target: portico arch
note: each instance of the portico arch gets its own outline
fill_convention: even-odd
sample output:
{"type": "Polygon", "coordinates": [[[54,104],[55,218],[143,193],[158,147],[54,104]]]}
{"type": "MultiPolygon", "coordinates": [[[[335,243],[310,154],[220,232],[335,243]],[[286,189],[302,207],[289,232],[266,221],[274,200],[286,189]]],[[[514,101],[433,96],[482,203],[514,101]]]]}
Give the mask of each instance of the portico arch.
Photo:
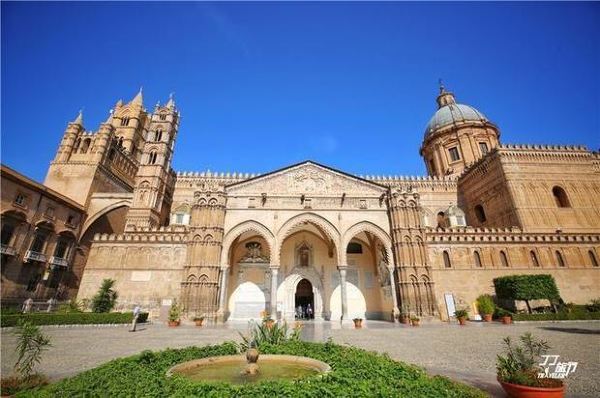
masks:
{"type": "Polygon", "coordinates": [[[393,263],[392,244],[390,236],[380,227],[368,221],[363,221],[355,224],[346,230],[343,237],[342,244],[343,252],[340,258],[342,264],[347,264],[346,248],[350,242],[354,237],[362,232],[367,232],[373,235],[379,239],[385,248],[386,254],[390,267],[393,267],[393,263]]]}
{"type": "Polygon", "coordinates": [[[281,254],[281,248],[284,242],[294,231],[298,227],[304,224],[313,224],[329,241],[326,243],[333,245],[337,259],[341,258],[340,236],[341,236],[338,230],[330,221],[323,217],[314,213],[308,212],[299,214],[287,220],[279,229],[277,233],[276,244],[276,249],[273,253],[273,259],[279,262],[281,254]]]}
{"type": "Polygon", "coordinates": [[[324,294],[323,283],[321,278],[314,268],[310,267],[296,267],[291,270],[289,274],[279,286],[277,290],[277,300],[281,304],[281,318],[288,320],[294,320],[295,313],[294,300],[296,289],[301,280],[306,279],[312,284],[314,299],[314,315],[315,319],[329,319],[328,311],[329,303],[323,301],[328,297],[324,294]]]}
{"type": "Polygon", "coordinates": [[[221,257],[221,266],[224,267],[229,266],[229,254],[232,245],[238,237],[247,232],[254,232],[264,238],[268,245],[271,256],[271,262],[278,257],[275,257],[275,236],[267,227],[260,223],[252,220],[249,220],[238,224],[226,233],[223,242],[221,257]]]}

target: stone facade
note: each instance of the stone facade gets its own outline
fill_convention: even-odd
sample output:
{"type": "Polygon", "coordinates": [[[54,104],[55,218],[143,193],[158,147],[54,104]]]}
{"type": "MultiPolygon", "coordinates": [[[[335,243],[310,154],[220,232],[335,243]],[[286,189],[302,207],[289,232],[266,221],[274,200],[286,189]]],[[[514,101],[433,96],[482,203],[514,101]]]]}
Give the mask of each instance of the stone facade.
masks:
{"type": "Polygon", "coordinates": [[[599,296],[600,268],[600,156],[582,147],[522,146],[500,144],[498,128],[476,109],[456,102],[452,93],[440,88],[437,111],[427,127],[421,150],[429,175],[420,177],[356,176],[309,161],[261,175],[201,172],[174,172],[170,166],[180,118],[173,99],[149,113],[144,109],[141,92],[125,106],[121,100],[97,133],[85,133],[81,116],[69,124],[45,184],[73,198],[86,212],[87,217],[77,235],[81,251],[87,255],[77,298],[91,298],[104,278],[114,278],[120,295],[119,308],[129,308],[138,303],[162,317],[173,300],[179,302],[189,315],[202,314],[214,320],[257,318],[266,312],[280,318],[293,319],[300,308],[317,319],[394,319],[400,311],[448,319],[451,305],[470,308],[479,294],[493,292],[493,277],[518,273],[552,273],[565,300],[582,303],[599,296]]]}

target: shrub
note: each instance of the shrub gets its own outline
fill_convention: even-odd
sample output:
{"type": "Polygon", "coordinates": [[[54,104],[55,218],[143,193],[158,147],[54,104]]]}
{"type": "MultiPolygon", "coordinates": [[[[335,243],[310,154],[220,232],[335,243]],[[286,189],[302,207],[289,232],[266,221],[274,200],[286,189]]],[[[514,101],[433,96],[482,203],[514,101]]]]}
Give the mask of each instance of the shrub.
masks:
{"type": "Polygon", "coordinates": [[[287,341],[298,341],[300,338],[300,333],[301,327],[295,327],[291,331],[286,322],[280,323],[275,323],[269,327],[265,322],[258,324],[254,322],[250,324],[250,333],[247,335],[240,334],[242,341],[239,345],[241,351],[245,351],[253,344],[256,348],[260,348],[263,344],[273,344],[271,345],[281,344],[287,341]]]}
{"type": "Polygon", "coordinates": [[[512,315],[514,321],[546,321],[569,320],[600,320],[600,312],[560,312],[558,313],[549,313],[527,314],[526,313],[520,314],[516,314],[512,315]]]}
{"type": "Polygon", "coordinates": [[[174,322],[179,321],[180,317],[181,311],[179,307],[176,302],[174,300],[169,310],[169,313],[168,318],[170,322],[174,322]]]}
{"type": "MultiPolygon", "coordinates": [[[[527,332],[520,337],[521,345],[513,345],[512,341],[509,336],[503,339],[506,346],[506,356],[498,355],[496,365],[498,378],[502,381],[514,384],[536,387],[545,387],[555,382],[542,378],[538,378],[538,374],[541,369],[539,365],[541,356],[546,354],[550,347],[546,341],[535,339],[531,333],[527,332]]],[[[562,385],[562,381],[556,380],[558,386],[562,385]]]]}
{"type": "Polygon", "coordinates": [[[466,309],[458,309],[456,310],[455,311],[455,316],[457,319],[460,318],[467,318],[468,316],[468,310],[466,309]]]}
{"type": "Polygon", "coordinates": [[[532,312],[529,304],[529,300],[540,299],[547,299],[551,301],[560,299],[560,295],[553,276],[548,274],[536,274],[534,275],[514,275],[495,278],[493,281],[497,297],[502,299],[517,300],[525,300],[529,313],[532,312]]]}
{"type": "Polygon", "coordinates": [[[25,378],[16,375],[10,376],[1,380],[1,387],[0,389],[4,397],[5,396],[11,396],[21,391],[26,390],[30,390],[36,388],[41,387],[48,384],[48,380],[46,376],[39,374],[32,374],[25,378]]]}
{"type": "Polygon", "coordinates": [[[20,393],[19,397],[57,397],[106,396],[189,397],[193,396],[212,397],[357,397],[361,396],[442,398],[446,397],[463,398],[487,396],[481,391],[439,376],[430,377],[420,368],[393,360],[386,356],[351,347],[342,346],[331,343],[311,343],[299,341],[287,341],[278,345],[264,343],[259,351],[264,354],[281,354],[306,356],[331,364],[332,370],[329,374],[292,381],[271,381],[238,385],[192,381],[179,376],[166,378],[165,373],[169,368],[181,362],[218,355],[233,355],[238,353],[236,345],[232,343],[211,346],[170,349],[160,352],[145,351],[138,355],[117,359],[71,378],[67,378],[36,391],[20,393]]]}
{"type": "Polygon", "coordinates": [[[15,349],[17,354],[17,360],[15,366],[16,372],[24,379],[28,378],[32,373],[34,366],[40,362],[42,353],[45,350],[50,346],[50,340],[40,331],[39,327],[27,321],[23,321],[18,326],[14,333],[17,335],[17,344],[15,349]]]}
{"type": "Polygon", "coordinates": [[[93,297],[92,302],[92,311],[98,313],[105,313],[110,312],[114,307],[118,298],[118,294],[113,288],[116,280],[111,279],[104,279],[100,288],[97,294],[93,297]]]}
{"type": "Polygon", "coordinates": [[[588,311],[593,312],[600,312],[600,298],[596,298],[598,299],[592,299],[590,303],[587,306],[588,311]]]}
{"type": "Polygon", "coordinates": [[[477,304],[478,310],[481,315],[493,314],[495,310],[496,307],[493,300],[492,296],[491,296],[487,294],[483,294],[485,295],[480,295],[477,299],[477,304]]]}
{"type": "MultiPolygon", "coordinates": [[[[131,323],[133,316],[132,312],[126,313],[39,313],[0,315],[0,321],[1,327],[7,327],[16,326],[21,321],[27,321],[35,325],[67,325],[90,324],[118,324],[131,323]]],[[[138,320],[139,323],[147,322],[148,313],[140,313],[138,320]]]]}

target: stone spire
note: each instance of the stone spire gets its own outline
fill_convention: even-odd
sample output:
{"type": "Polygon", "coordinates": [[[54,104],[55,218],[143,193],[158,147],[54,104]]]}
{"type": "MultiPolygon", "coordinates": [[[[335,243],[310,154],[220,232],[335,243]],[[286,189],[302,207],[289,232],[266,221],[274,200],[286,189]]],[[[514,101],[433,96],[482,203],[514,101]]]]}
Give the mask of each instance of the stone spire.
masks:
{"type": "Polygon", "coordinates": [[[111,124],[112,126],[113,120],[113,114],[114,112],[112,108],[109,112],[109,115],[107,119],[104,123],[105,124],[111,124]]]}
{"type": "Polygon", "coordinates": [[[140,87],[140,89],[136,96],[131,100],[130,104],[134,104],[138,105],[143,106],[143,87],[140,87]]]}
{"type": "Polygon", "coordinates": [[[76,118],[72,123],[75,124],[77,124],[83,127],[83,112],[84,111],[80,110],[77,117],[76,118]]]}
{"type": "Polygon", "coordinates": [[[169,99],[165,106],[170,109],[173,110],[175,109],[175,106],[174,93],[172,93],[169,95],[169,99]]]}

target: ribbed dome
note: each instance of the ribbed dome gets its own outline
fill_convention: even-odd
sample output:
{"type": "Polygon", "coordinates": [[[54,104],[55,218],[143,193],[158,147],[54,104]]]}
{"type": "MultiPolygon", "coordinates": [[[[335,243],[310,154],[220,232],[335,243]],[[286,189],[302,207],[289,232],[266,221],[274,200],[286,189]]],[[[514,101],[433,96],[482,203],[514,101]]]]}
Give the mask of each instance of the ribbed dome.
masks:
{"type": "Polygon", "coordinates": [[[454,103],[450,103],[439,108],[428,123],[425,132],[425,136],[429,135],[433,131],[445,126],[458,122],[479,121],[483,122],[488,121],[484,114],[472,107],[467,105],[454,103]]]}

